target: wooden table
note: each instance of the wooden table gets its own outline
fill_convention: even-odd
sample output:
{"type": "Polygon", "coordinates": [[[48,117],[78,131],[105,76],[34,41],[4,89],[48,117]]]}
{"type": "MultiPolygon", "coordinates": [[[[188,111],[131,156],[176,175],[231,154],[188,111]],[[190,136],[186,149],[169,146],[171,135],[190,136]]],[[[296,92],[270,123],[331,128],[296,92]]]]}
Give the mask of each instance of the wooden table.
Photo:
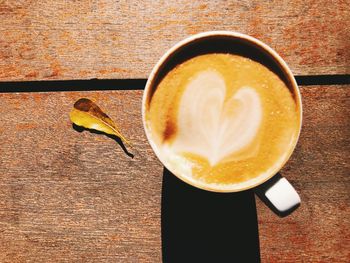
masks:
{"type": "Polygon", "coordinates": [[[279,218],[257,199],[261,254],[262,262],[350,262],[349,156],[350,152],[350,10],[348,1],[335,0],[287,1],[193,1],[164,2],[152,1],[20,1],[0,0],[0,122],[0,262],[161,262],[161,192],[163,168],[150,149],[142,129],[140,110],[142,91],[148,73],[159,58],[169,47],[189,35],[207,30],[235,30],[255,36],[273,47],[286,61],[298,77],[304,104],[304,122],[300,141],[294,154],[282,172],[295,186],[302,198],[302,206],[289,217],[279,218]],[[68,114],[74,102],[81,97],[91,97],[116,120],[124,134],[134,142],[136,148],[141,154],[131,160],[111,138],[87,132],[80,133],[72,128],[68,114]],[[112,79],[107,81],[70,81],[93,78],[112,79]],[[48,82],[52,80],[71,80],[67,82],[48,82]]]}

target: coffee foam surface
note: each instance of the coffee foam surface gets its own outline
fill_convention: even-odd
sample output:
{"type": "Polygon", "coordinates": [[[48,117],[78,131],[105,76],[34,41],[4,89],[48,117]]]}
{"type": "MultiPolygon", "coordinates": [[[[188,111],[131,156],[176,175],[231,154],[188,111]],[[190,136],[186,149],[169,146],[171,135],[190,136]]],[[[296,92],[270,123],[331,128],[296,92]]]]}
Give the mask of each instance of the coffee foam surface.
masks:
{"type": "Polygon", "coordinates": [[[243,189],[258,183],[275,172],[286,160],[290,153],[289,149],[293,146],[296,141],[299,126],[297,109],[292,95],[284,83],[272,72],[264,66],[256,62],[240,56],[228,54],[208,54],[193,58],[178,66],[166,75],[157,88],[150,101],[146,114],[146,125],[151,137],[151,144],[160,159],[170,171],[189,183],[205,189],[223,191],[229,191],[233,189],[243,189]]]}
{"type": "MultiPolygon", "coordinates": [[[[226,85],[224,79],[218,72],[211,70],[200,72],[200,73],[192,79],[185,89],[180,104],[178,116],[178,133],[176,138],[169,148],[176,152],[188,152],[205,157],[209,162],[213,166],[231,154],[237,152],[251,143],[255,137],[259,128],[261,122],[262,114],[261,104],[259,95],[253,88],[246,86],[241,88],[230,98],[226,100],[226,85]]],[[[230,161],[229,158],[224,161],[230,161]]]]}
{"type": "Polygon", "coordinates": [[[168,146],[163,146],[161,149],[161,153],[160,158],[162,162],[170,164],[171,170],[173,174],[181,175],[182,179],[193,185],[194,185],[203,189],[217,191],[217,190],[224,191],[231,191],[235,189],[243,189],[248,188],[252,185],[256,185],[260,183],[269,176],[275,172],[275,168],[279,166],[284,160],[287,157],[288,153],[283,153],[275,164],[276,165],[271,167],[257,176],[249,179],[250,180],[243,181],[236,183],[215,183],[206,181],[205,179],[194,176],[193,171],[195,164],[186,158],[170,149],[168,146]]]}

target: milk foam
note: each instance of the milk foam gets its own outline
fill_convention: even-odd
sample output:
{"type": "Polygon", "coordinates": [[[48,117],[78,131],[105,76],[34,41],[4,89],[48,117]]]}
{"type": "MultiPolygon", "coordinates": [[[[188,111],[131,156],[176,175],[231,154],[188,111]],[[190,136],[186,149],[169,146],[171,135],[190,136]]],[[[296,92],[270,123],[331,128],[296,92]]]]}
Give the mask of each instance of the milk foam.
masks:
{"type": "Polygon", "coordinates": [[[246,86],[240,88],[228,100],[226,97],[226,85],[224,79],[217,71],[211,70],[201,72],[194,77],[187,86],[181,98],[178,116],[178,133],[175,140],[171,144],[166,146],[170,150],[176,153],[191,153],[199,155],[206,158],[212,167],[229,156],[241,150],[250,145],[256,136],[262,120],[262,107],[259,95],[253,88],[246,86]]]}

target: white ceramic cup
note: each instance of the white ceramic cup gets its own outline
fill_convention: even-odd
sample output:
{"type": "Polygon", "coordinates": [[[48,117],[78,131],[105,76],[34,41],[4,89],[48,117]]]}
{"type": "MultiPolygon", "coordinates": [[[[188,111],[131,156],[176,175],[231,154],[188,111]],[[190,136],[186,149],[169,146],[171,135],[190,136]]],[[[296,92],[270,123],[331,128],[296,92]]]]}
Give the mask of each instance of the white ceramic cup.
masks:
{"type": "Polygon", "coordinates": [[[293,152],[297,143],[301,129],[302,119],[302,102],[299,88],[293,75],[290,69],[282,58],[271,48],[257,39],[247,35],[240,33],[228,31],[210,31],[188,37],[171,48],[165,53],[154,67],[150,74],[144,91],[142,103],[142,112],[143,124],[147,138],[156,155],[167,169],[180,179],[196,187],[206,190],[218,192],[236,192],[254,188],[255,193],[264,201],[278,214],[282,216],[289,213],[299,206],[300,202],[300,197],[290,183],[284,178],[279,175],[278,172],[288,160],[293,152]],[[186,178],[167,167],[164,156],[161,155],[157,146],[153,141],[151,132],[146,123],[146,112],[151,98],[157,86],[166,73],[177,65],[190,58],[199,55],[208,53],[234,53],[248,57],[265,65],[278,75],[287,85],[294,97],[300,116],[299,120],[298,135],[294,143],[290,148],[286,149],[287,153],[283,163],[278,167],[269,173],[254,179],[248,184],[234,186],[230,189],[212,189],[204,186],[194,180],[190,181],[186,178]]]}

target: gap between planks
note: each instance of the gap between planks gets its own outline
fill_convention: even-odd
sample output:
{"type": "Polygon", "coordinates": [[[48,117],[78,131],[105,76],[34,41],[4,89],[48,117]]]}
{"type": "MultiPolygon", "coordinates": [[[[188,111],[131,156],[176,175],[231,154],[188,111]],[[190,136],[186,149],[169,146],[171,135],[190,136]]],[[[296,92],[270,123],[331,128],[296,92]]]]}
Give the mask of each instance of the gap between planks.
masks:
{"type": "MultiPolygon", "coordinates": [[[[143,90],[148,79],[89,79],[87,80],[56,80],[52,81],[48,80],[42,81],[30,81],[0,82],[0,93],[30,92],[53,92],[76,91],[87,91],[110,90],[143,90]]],[[[325,85],[343,85],[350,84],[350,74],[337,75],[299,75],[295,76],[298,85],[304,86],[325,85]]]]}

